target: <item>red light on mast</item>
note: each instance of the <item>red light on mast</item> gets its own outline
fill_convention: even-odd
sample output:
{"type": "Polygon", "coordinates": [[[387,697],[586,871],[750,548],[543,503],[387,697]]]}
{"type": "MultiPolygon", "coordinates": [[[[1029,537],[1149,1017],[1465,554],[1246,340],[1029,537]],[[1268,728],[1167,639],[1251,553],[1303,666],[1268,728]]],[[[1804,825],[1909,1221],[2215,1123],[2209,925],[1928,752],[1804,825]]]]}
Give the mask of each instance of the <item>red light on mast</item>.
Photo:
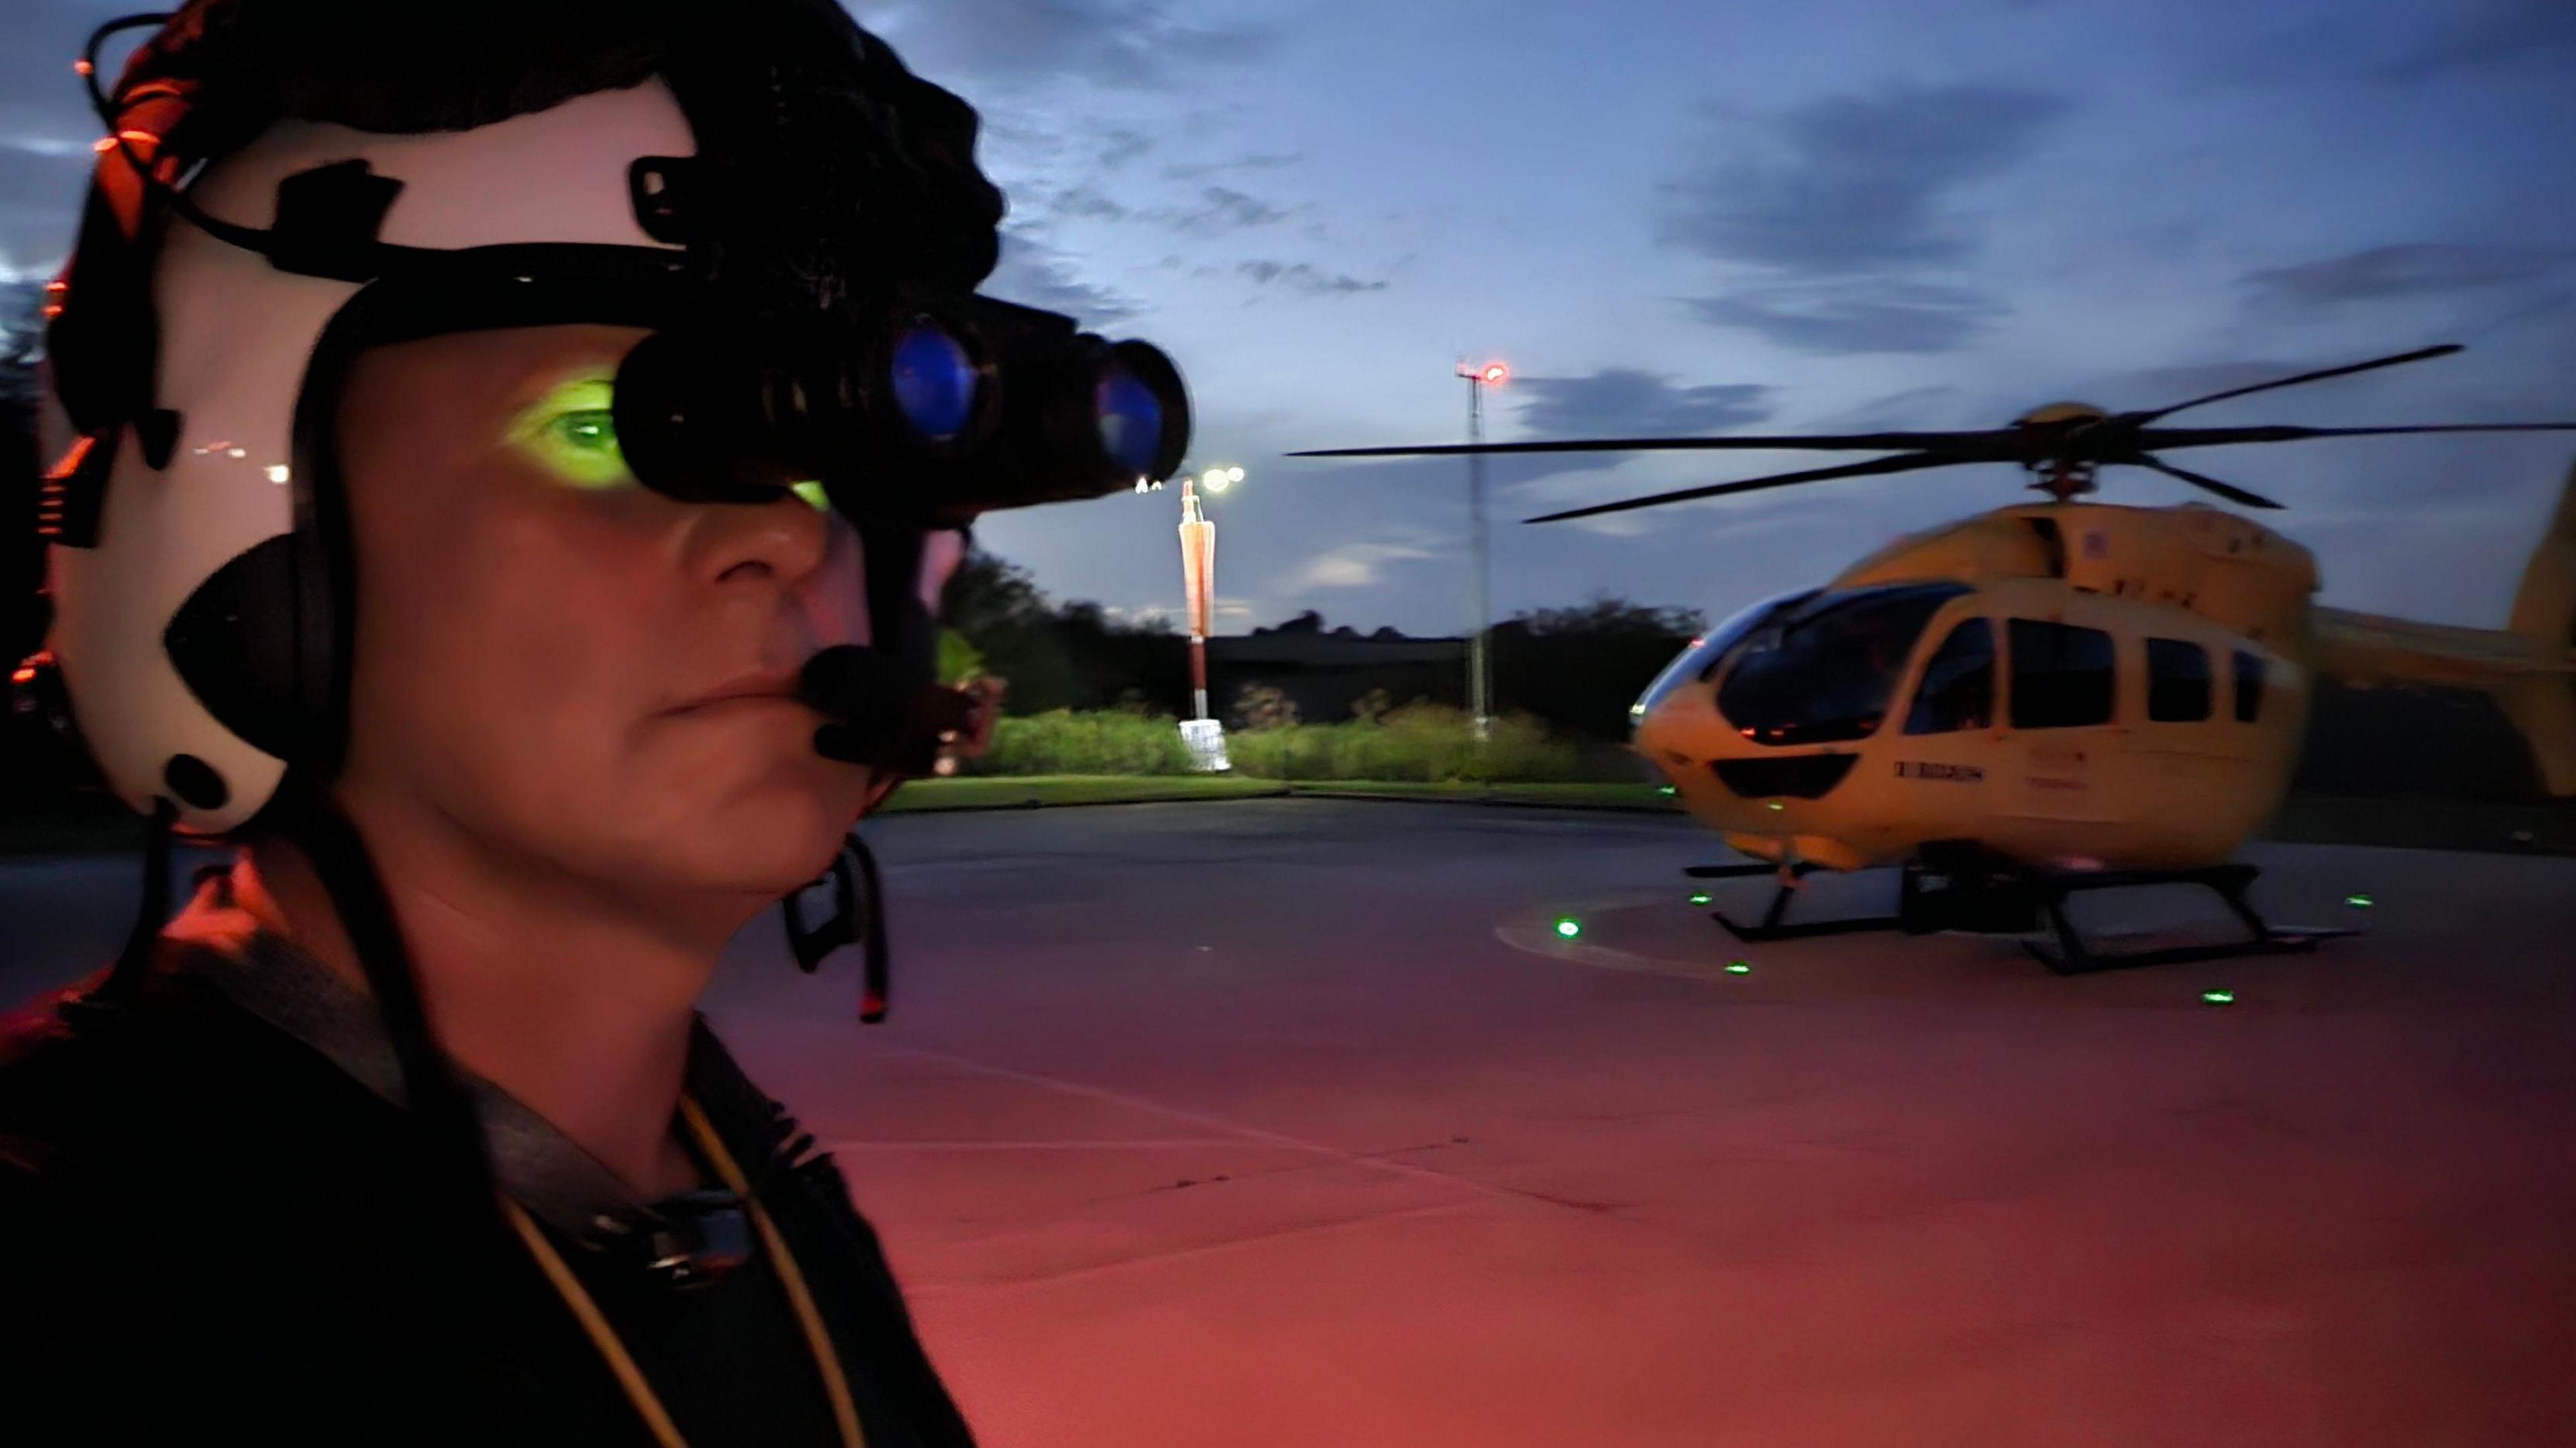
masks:
{"type": "Polygon", "coordinates": [[[1509,373],[1507,366],[1499,362],[1486,364],[1479,375],[1482,382],[1486,385],[1500,385],[1508,379],[1509,373]]]}

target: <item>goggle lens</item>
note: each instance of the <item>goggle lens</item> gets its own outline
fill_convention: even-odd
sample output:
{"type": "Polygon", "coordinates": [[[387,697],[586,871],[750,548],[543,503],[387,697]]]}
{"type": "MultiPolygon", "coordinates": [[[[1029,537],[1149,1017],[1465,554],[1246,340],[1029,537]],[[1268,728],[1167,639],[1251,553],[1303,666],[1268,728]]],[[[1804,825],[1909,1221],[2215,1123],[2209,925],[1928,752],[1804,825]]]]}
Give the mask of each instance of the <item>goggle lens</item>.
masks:
{"type": "Polygon", "coordinates": [[[1097,430],[1106,455],[1121,468],[1141,475],[1153,471],[1164,443],[1165,409],[1155,391],[1120,364],[1105,367],[1094,390],[1097,430]]]}
{"type": "Polygon", "coordinates": [[[892,353],[892,386],[897,405],[906,423],[931,442],[949,442],[964,432],[974,413],[981,381],[978,369],[964,345],[944,329],[926,321],[916,323],[898,338],[892,353]]]}

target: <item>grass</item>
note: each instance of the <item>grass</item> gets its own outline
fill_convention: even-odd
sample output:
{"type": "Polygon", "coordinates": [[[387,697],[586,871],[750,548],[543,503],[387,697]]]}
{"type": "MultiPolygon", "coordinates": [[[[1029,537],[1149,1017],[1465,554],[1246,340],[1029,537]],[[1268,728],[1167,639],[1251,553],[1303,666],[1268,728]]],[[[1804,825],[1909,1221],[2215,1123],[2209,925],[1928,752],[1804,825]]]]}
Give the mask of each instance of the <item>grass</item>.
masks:
{"type": "Polygon", "coordinates": [[[1300,794],[1357,795],[1383,798],[1578,807],[1610,807],[1669,810],[1677,807],[1673,799],[1660,793],[1656,786],[1642,782],[1502,782],[1446,781],[1442,782],[1398,781],[1323,780],[1298,782],[1293,791],[1300,794]]]}
{"type": "Polygon", "coordinates": [[[1522,714],[1495,718],[1488,737],[1480,740],[1464,710],[1417,703],[1371,719],[1325,724],[1294,724],[1233,732],[1226,743],[1235,768],[1244,773],[1303,783],[1355,781],[1417,782],[1434,785],[1585,779],[1585,752],[1572,740],[1552,738],[1543,722],[1522,714]]]}
{"type": "Polygon", "coordinates": [[[954,777],[915,780],[903,785],[886,807],[886,813],[933,812],[945,810],[1242,798],[1283,795],[1288,787],[1276,781],[1227,775],[1119,776],[1083,775],[1037,775],[1006,777],[954,777]]]}

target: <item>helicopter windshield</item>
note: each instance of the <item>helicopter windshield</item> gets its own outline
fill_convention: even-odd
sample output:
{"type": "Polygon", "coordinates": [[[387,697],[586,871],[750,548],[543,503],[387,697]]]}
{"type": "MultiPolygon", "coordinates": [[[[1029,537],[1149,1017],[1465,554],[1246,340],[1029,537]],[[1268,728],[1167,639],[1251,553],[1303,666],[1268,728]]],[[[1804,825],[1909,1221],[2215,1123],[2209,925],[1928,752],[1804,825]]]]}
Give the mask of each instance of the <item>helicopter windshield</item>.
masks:
{"type": "Polygon", "coordinates": [[[1751,630],[1816,596],[1815,589],[1754,603],[1732,615],[1676,656],[1655,678],[1630,709],[1631,720],[1643,719],[1684,683],[1707,680],[1726,651],[1751,630]]]}
{"type": "Polygon", "coordinates": [[[1721,714],[1747,738],[1770,746],[1859,740],[1877,731],[1915,642],[1943,603],[1973,591],[1962,583],[1938,582],[1888,585],[1811,598],[1762,621],[1733,645],[1716,698],[1721,714]]]}

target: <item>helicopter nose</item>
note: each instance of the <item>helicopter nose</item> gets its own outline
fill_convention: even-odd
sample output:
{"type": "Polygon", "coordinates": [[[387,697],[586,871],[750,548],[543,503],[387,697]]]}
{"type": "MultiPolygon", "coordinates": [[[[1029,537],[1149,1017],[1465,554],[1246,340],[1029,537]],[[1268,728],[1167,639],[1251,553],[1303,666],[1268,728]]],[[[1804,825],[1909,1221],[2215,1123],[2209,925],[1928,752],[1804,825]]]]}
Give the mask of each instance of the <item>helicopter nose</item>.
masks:
{"type": "Polygon", "coordinates": [[[1658,701],[1635,721],[1631,743],[1638,752],[1670,775],[1698,769],[1706,763],[1706,752],[1700,740],[1715,723],[1713,700],[1703,696],[1703,691],[1684,688],[1658,701]]]}

